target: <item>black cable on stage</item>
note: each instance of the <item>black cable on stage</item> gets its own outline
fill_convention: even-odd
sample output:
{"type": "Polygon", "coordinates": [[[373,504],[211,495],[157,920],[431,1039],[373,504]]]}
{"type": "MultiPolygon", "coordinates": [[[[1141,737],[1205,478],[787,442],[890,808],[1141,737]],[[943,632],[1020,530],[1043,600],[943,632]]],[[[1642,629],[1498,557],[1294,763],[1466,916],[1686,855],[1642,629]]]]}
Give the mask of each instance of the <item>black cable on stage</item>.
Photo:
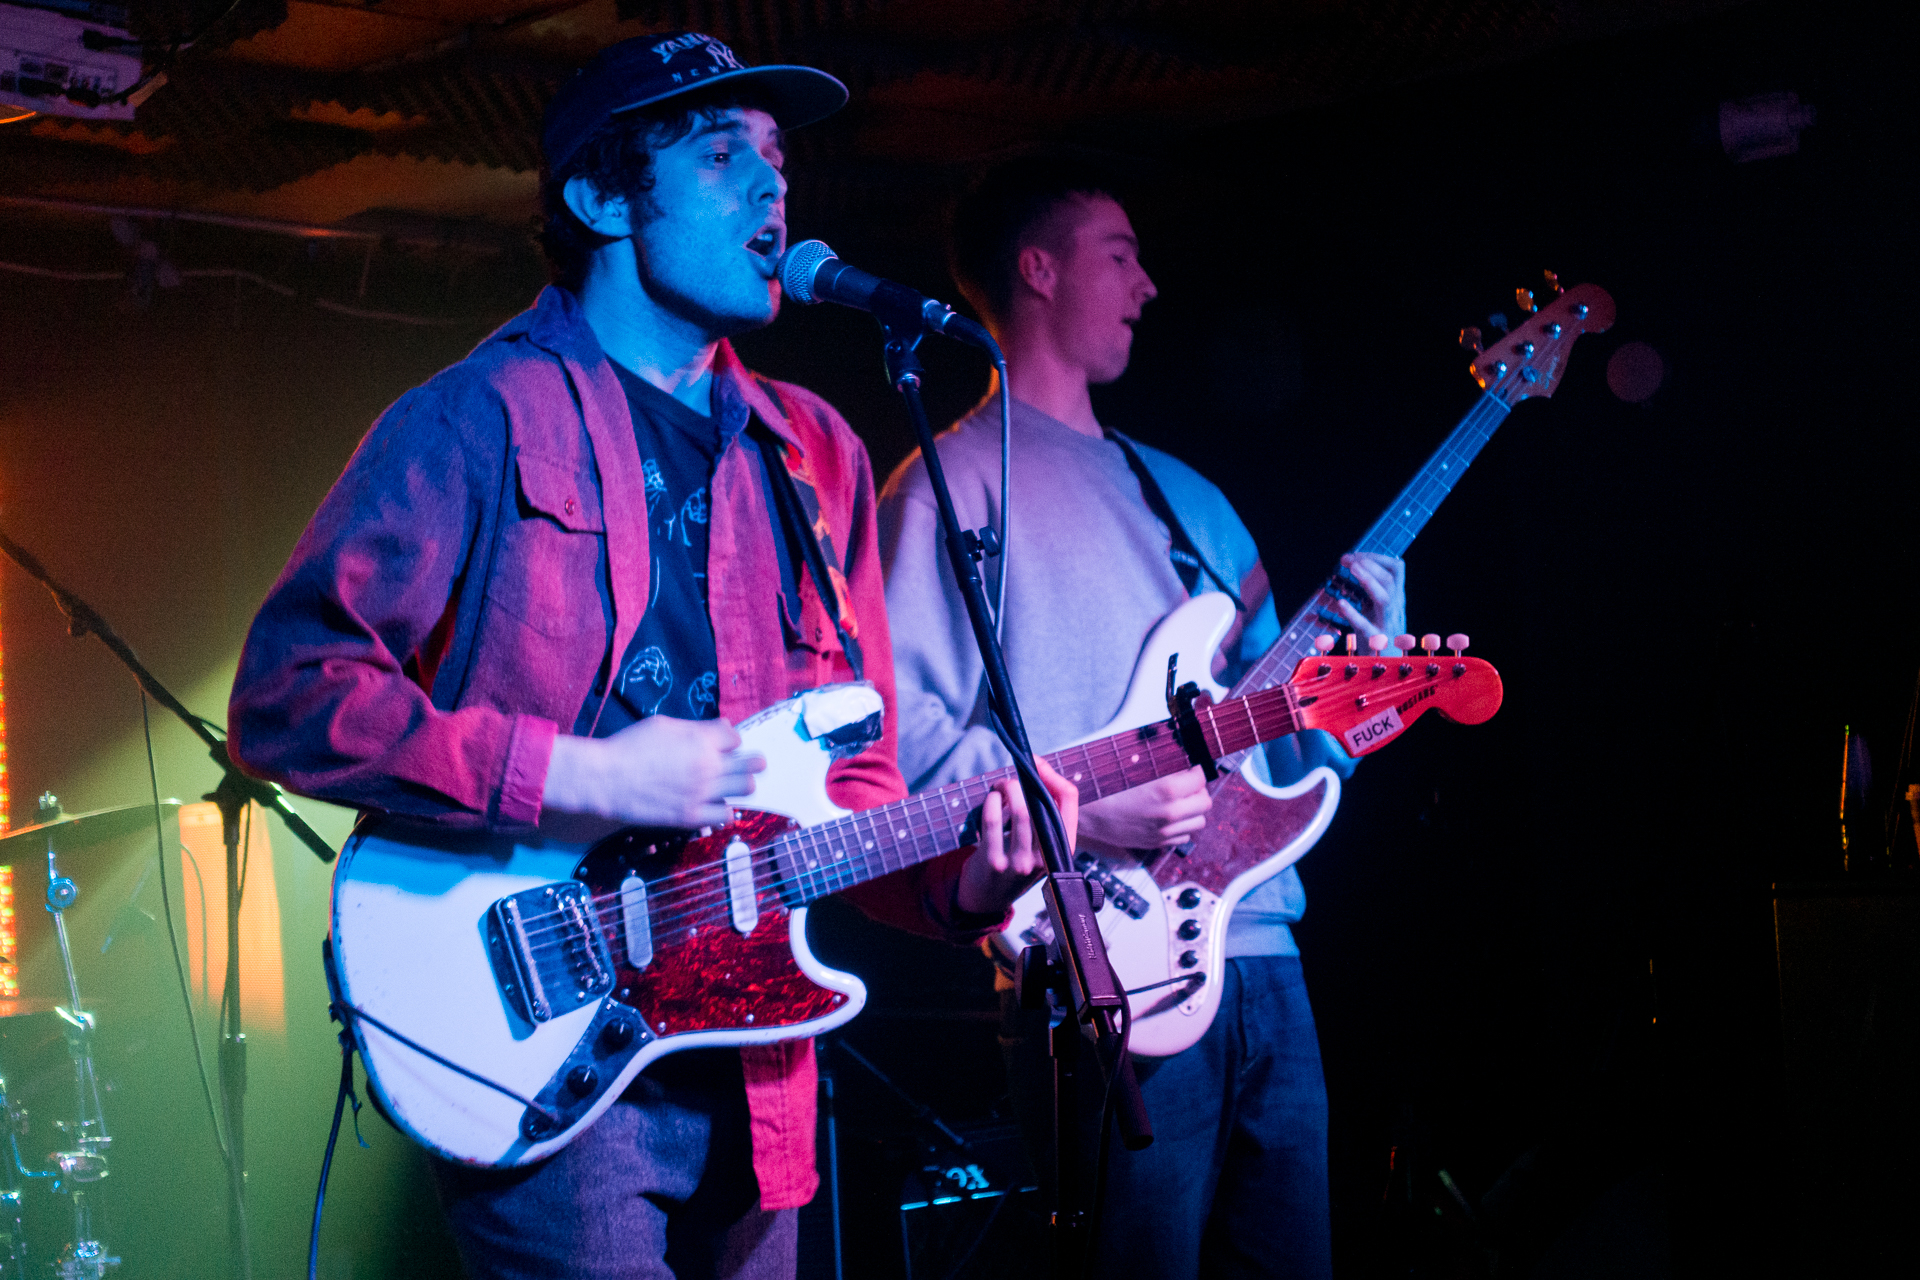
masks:
{"type": "Polygon", "coordinates": [[[217,1148],[224,1163],[230,1162],[231,1156],[221,1124],[205,1062],[202,1044],[198,1033],[191,992],[182,958],[170,903],[166,870],[167,852],[150,721],[148,696],[143,686],[140,690],[144,739],[149,770],[157,849],[159,882],[170,945],[187,1019],[196,1064],[217,1148]]]}
{"type": "Polygon", "coordinates": [[[356,1138],[362,1148],[370,1148],[370,1144],[360,1135],[358,1121],[361,1104],[353,1087],[352,1062],[355,1046],[352,1034],[338,1006],[330,1006],[331,1019],[342,1023],[338,1037],[342,1050],[342,1067],[331,1124],[319,1177],[310,1231],[307,1273],[308,1280],[317,1280],[319,1245],[323,1212],[331,1165],[346,1103],[350,1100],[353,1107],[356,1138]]]}

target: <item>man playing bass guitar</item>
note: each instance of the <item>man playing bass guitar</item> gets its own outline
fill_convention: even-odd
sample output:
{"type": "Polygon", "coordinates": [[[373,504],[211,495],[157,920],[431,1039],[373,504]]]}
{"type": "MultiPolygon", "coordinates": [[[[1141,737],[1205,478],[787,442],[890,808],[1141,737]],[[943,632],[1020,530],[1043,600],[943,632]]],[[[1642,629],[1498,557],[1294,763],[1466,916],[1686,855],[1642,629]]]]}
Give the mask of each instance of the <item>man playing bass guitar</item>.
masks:
{"type": "MultiPolygon", "coordinates": [[[[1232,667],[1261,655],[1281,632],[1253,540],[1220,491],[1176,458],[1101,428],[1088,388],[1117,379],[1128,365],[1134,324],[1155,293],[1128,216],[1104,176],[1066,161],[1034,158],[993,171],[957,206],[950,253],[956,281],[1005,349],[1011,378],[1013,514],[1004,561],[989,561],[988,598],[998,592],[998,564],[1009,563],[1002,630],[1010,671],[1035,748],[1046,751],[1080,739],[1115,715],[1143,642],[1162,616],[1193,594],[1217,590],[1234,598],[1238,617],[1218,660],[1232,667]]],[[[1174,1280],[1201,1275],[1324,1277],[1331,1275],[1324,1079],[1298,952],[1288,925],[1304,912],[1304,889],[1291,865],[1242,899],[1229,922],[1221,1009],[1200,1042],[1172,1057],[1135,1062],[1157,1140],[1141,1153],[1112,1147],[1096,1274],[1174,1280]]],[[[935,514],[924,466],[916,454],[894,472],[880,498],[881,540],[891,615],[914,623],[896,641],[902,769],[916,790],[974,774],[1005,762],[984,717],[981,668],[955,585],[936,544],[935,514]]],[[[1199,767],[1084,806],[1080,835],[1115,850],[1157,849],[1189,839],[1205,826],[1211,800],[1199,767]]],[[[937,441],[963,527],[1001,526],[998,399],[992,396],[937,441]]],[[[1405,631],[1404,563],[1395,557],[1350,554],[1342,562],[1360,605],[1339,602],[1347,627],[1368,636],[1405,631]]],[[[1019,1013],[1007,991],[1009,1059],[1016,1103],[1037,1150],[1047,1134],[1045,1018],[1019,1013]]],[[[1324,734],[1312,731],[1279,740],[1266,755],[1276,782],[1288,782],[1325,763],[1346,776],[1354,762],[1324,734]]]]}

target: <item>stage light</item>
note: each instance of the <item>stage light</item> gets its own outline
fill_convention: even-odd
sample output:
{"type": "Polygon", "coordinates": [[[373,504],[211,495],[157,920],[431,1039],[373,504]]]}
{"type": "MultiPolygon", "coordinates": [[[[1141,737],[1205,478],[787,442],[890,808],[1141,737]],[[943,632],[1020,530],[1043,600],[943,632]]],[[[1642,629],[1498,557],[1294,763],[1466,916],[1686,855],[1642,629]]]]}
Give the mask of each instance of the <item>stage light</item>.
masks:
{"type": "Polygon", "coordinates": [[[15,911],[14,870],[11,865],[0,865],[0,999],[9,1000],[19,997],[17,953],[19,943],[15,911]]]}
{"type": "MultiPolygon", "coordinates": [[[[0,834],[10,829],[10,788],[6,744],[6,717],[4,663],[4,633],[0,630],[0,834]]],[[[11,949],[0,948],[0,955],[12,956],[11,949]]]]}

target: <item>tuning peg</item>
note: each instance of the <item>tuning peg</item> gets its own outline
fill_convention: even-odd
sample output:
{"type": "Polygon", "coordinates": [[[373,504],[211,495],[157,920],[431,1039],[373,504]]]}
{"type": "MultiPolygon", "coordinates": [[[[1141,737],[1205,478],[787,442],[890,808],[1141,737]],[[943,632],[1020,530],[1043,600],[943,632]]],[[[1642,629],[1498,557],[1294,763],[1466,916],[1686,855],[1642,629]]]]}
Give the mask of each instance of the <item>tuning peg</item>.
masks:
{"type": "Polygon", "coordinates": [[[1369,648],[1377,657],[1391,642],[1391,638],[1384,634],[1374,634],[1367,639],[1369,648]]]}
{"type": "Polygon", "coordinates": [[[1440,648],[1441,638],[1437,633],[1425,633],[1420,638],[1420,646],[1425,653],[1431,656],[1440,648]]]}
{"type": "Polygon", "coordinates": [[[1542,273],[1551,291],[1555,297],[1563,296],[1565,291],[1556,272],[1548,270],[1542,273]]]}
{"type": "Polygon", "coordinates": [[[1478,327],[1470,326],[1461,330],[1458,339],[1459,345],[1475,357],[1479,356],[1484,350],[1484,345],[1482,332],[1478,327]]]}
{"type": "Polygon", "coordinates": [[[1447,636],[1446,641],[1446,647],[1450,649],[1455,657],[1459,657],[1469,645],[1469,637],[1463,633],[1454,633],[1447,636]]]}
{"type": "Polygon", "coordinates": [[[1503,336],[1508,333],[1510,326],[1507,317],[1502,313],[1495,312],[1489,315],[1488,320],[1489,326],[1499,331],[1503,336]]]}
{"type": "Polygon", "coordinates": [[[1523,288],[1515,290],[1516,304],[1521,311],[1530,314],[1536,312],[1538,308],[1533,292],[1523,288]]]}
{"type": "Polygon", "coordinates": [[[1351,632],[1346,635],[1346,650],[1349,655],[1354,655],[1358,653],[1359,641],[1359,637],[1357,632],[1351,632]]]}
{"type": "Polygon", "coordinates": [[[1394,646],[1404,653],[1411,653],[1416,646],[1416,638],[1410,634],[1402,634],[1394,637],[1394,646]]]}
{"type": "Polygon", "coordinates": [[[1336,636],[1326,633],[1315,638],[1312,646],[1323,655],[1331,653],[1337,644],[1336,636]]]}

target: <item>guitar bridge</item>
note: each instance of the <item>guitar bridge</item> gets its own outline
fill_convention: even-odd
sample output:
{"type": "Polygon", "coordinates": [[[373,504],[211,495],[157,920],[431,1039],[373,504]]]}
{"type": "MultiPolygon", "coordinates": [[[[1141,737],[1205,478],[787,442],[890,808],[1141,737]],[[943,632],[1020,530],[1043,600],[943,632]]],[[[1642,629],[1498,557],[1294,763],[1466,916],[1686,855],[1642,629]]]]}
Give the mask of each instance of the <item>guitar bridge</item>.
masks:
{"type": "Polygon", "coordinates": [[[537,1025],[602,998],[614,985],[614,962],[585,884],[556,883],[527,890],[492,903],[485,918],[486,943],[496,980],[508,1005],[528,1022],[537,1025]]]}

